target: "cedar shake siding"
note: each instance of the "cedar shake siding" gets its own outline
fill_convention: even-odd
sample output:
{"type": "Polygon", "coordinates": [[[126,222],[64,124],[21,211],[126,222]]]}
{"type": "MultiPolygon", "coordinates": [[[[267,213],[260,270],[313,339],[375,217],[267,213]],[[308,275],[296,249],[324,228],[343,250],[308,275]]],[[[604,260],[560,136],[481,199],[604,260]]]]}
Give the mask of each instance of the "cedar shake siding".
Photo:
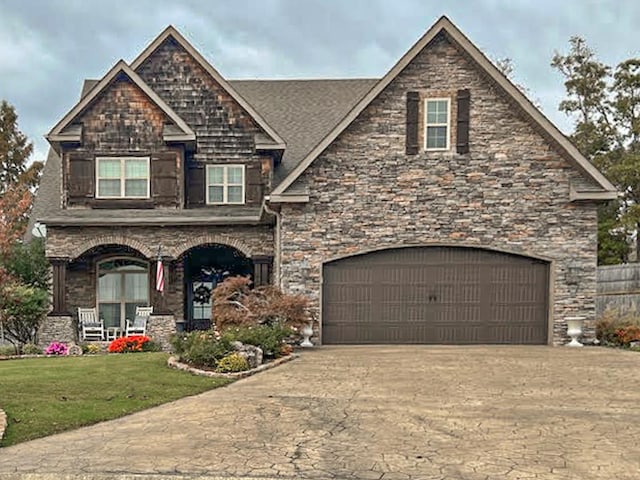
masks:
{"type": "Polygon", "coordinates": [[[170,37],[137,68],[138,75],[196,132],[196,153],[187,155],[186,170],[187,208],[205,207],[205,164],[236,164],[245,165],[245,205],[261,205],[264,190],[270,188],[271,158],[255,152],[255,135],[263,133],[249,114],[240,107],[237,103],[186,50],[170,37]],[[262,159],[270,160],[263,169],[262,159]]]}
{"type": "Polygon", "coordinates": [[[163,127],[170,121],[164,112],[157,106],[135,85],[124,75],[120,75],[76,121],[82,124],[82,142],[80,146],[63,149],[65,186],[68,207],[89,206],[96,208],[130,208],[177,207],[180,203],[180,168],[183,148],[169,148],[163,139],[163,127]],[[95,158],[101,156],[117,156],[150,157],[151,191],[149,200],[96,199],[95,170],[95,158]]]}
{"type": "Polygon", "coordinates": [[[319,309],[323,263],[367,251],[410,245],[444,245],[480,247],[548,259],[551,267],[551,323],[550,342],[561,343],[564,335],[564,317],[581,314],[593,321],[595,288],[597,215],[595,202],[569,202],[569,184],[585,180],[531,125],[504,96],[442,33],[423,50],[307,169],[291,188],[309,191],[310,203],[296,205],[282,204],[282,278],[285,289],[309,295],[319,309]],[[424,98],[451,98],[451,148],[445,152],[425,152],[422,138],[415,153],[415,133],[410,133],[416,115],[413,91],[420,95],[418,122],[423,131],[424,98]],[[570,265],[577,267],[579,278],[575,285],[567,279],[566,273],[570,265]],[[457,123],[456,111],[466,107],[465,101],[469,102],[469,112],[457,123]]]}

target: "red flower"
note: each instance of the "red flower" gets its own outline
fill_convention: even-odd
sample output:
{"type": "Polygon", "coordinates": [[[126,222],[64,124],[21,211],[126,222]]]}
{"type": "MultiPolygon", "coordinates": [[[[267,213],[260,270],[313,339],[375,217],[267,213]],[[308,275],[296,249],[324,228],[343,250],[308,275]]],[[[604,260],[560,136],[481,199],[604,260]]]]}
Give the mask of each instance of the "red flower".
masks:
{"type": "Polygon", "coordinates": [[[148,336],[136,335],[131,336],[118,338],[111,342],[108,348],[108,352],[115,353],[142,352],[146,343],[152,341],[148,336]]]}

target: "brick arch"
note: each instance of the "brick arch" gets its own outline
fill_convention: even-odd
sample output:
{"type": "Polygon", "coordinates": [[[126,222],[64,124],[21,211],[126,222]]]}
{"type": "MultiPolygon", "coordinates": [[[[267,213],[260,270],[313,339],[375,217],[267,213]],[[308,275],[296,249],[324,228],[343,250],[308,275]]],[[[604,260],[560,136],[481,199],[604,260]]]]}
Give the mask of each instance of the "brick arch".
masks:
{"type": "Polygon", "coordinates": [[[154,251],[143,243],[137,240],[129,238],[120,234],[111,234],[109,235],[102,235],[94,238],[76,247],[71,253],[71,257],[75,259],[94,247],[105,245],[113,244],[126,246],[138,251],[141,254],[148,259],[154,258],[156,254],[154,251]]]}
{"type": "Polygon", "coordinates": [[[250,248],[239,240],[222,235],[214,235],[211,234],[207,235],[201,235],[193,237],[188,241],[178,246],[173,249],[173,258],[177,258],[185,254],[188,250],[202,245],[213,244],[219,244],[235,248],[242,253],[248,258],[252,258],[252,252],[250,248]]]}

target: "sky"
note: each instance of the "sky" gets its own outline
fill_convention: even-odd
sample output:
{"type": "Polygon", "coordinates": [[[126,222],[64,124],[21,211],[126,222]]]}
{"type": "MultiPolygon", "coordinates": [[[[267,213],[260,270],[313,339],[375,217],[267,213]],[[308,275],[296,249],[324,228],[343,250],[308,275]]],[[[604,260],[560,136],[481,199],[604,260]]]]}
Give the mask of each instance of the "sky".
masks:
{"type": "Polygon", "coordinates": [[[19,117],[19,127],[35,144],[34,160],[44,160],[48,146],[44,136],[77,102],[83,79],[101,77],[120,59],[130,62],[169,24],[174,25],[226,79],[337,78],[382,77],[428,28],[442,15],[446,15],[491,59],[510,58],[514,65],[514,80],[529,89],[531,99],[537,102],[548,117],[565,133],[571,132],[572,121],[556,109],[564,94],[563,78],[549,64],[555,51],[567,52],[569,37],[581,35],[602,61],[612,65],[631,57],[640,57],[640,1],[634,0],[228,0],[112,0],[108,2],[88,0],[0,0],[0,97],[15,106],[19,117]]]}

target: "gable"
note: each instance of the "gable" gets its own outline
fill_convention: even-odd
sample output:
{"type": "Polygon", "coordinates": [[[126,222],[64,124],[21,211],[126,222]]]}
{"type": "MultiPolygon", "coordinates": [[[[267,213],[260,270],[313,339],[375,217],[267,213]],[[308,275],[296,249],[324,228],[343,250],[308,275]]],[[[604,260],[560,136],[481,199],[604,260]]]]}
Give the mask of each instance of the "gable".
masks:
{"type": "Polygon", "coordinates": [[[257,149],[283,149],[285,145],[284,140],[279,135],[264,119],[213,67],[179,32],[170,26],[155,39],[131,64],[131,68],[137,72],[170,104],[184,115],[190,119],[190,123],[194,128],[203,127],[202,112],[197,110],[193,102],[205,100],[216,114],[227,115],[227,125],[246,128],[250,125],[257,134],[255,141],[257,149]],[[174,98],[176,93],[183,93],[181,102],[174,98]]]}
{"type": "MultiPolygon", "coordinates": [[[[302,174],[339,136],[343,132],[406,70],[410,70],[420,63],[417,59],[432,42],[446,40],[460,52],[459,57],[474,65],[475,70],[488,81],[517,110],[520,117],[526,119],[526,128],[537,132],[544,137],[550,146],[565,159],[597,188],[597,192],[591,191],[585,192],[576,199],[607,199],[616,197],[615,188],[587,159],[583,157],[561,132],[532,105],[517,88],[496,69],[493,65],[446,17],[442,17],[400,60],[378,83],[313,150],[303,160],[274,190],[272,197],[275,201],[285,201],[291,187],[302,174]]],[[[435,84],[448,90],[447,79],[462,80],[462,86],[465,79],[453,77],[445,71],[441,71],[435,84]]],[[[421,86],[425,88],[432,86],[425,85],[407,85],[405,93],[421,86]]],[[[390,115],[405,114],[405,107],[390,111],[390,115]]],[[[427,76],[431,73],[418,65],[422,73],[427,76]]],[[[495,118],[498,122],[503,119],[495,118]]]]}
{"type": "Polygon", "coordinates": [[[83,126],[81,121],[89,110],[95,110],[95,104],[101,102],[103,110],[116,117],[127,116],[133,109],[138,120],[152,116],[154,111],[156,116],[155,121],[164,141],[178,141],[185,142],[194,140],[195,136],[193,132],[183,120],[154,92],[144,82],[139,76],[128,67],[124,61],[121,60],[86,94],[80,100],[47,135],[47,139],[55,145],[59,142],[81,143],[83,139],[83,126]],[[114,105],[110,106],[104,102],[105,96],[109,96],[114,105]],[[139,112],[140,108],[147,112],[139,112]],[[114,91],[121,92],[114,95],[114,91]]]}

